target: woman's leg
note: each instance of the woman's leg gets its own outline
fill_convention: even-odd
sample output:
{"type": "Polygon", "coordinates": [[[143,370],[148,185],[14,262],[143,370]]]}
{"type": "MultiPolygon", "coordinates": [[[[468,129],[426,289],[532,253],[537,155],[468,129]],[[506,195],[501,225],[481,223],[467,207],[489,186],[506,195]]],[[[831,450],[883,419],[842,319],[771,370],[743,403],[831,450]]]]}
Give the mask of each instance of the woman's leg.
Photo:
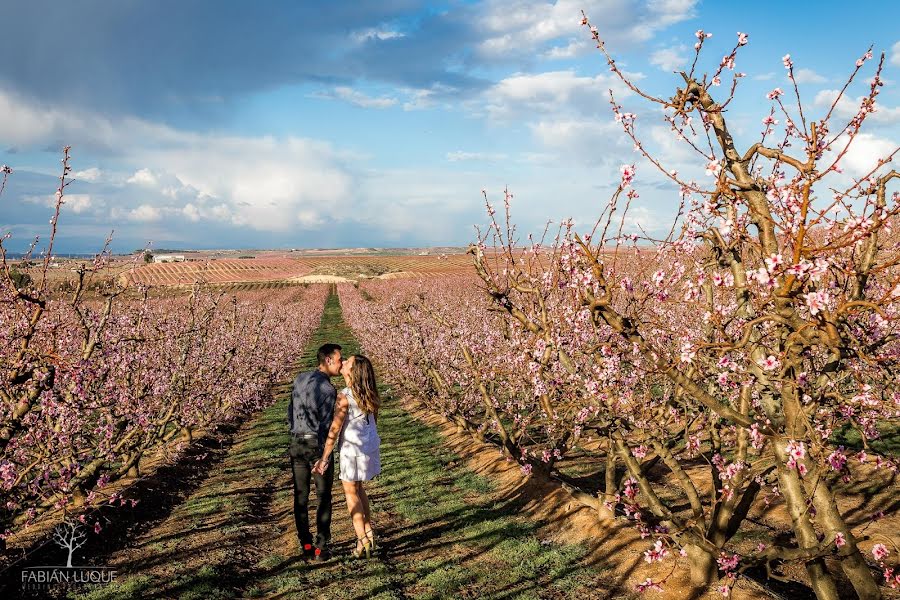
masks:
{"type": "Polygon", "coordinates": [[[359,482],[349,481],[342,481],[342,485],[344,491],[348,509],[357,538],[361,539],[365,537],[365,516],[362,502],[359,493],[359,482]]]}
{"type": "Polygon", "coordinates": [[[363,482],[359,482],[359,488],[358,492],[363,509],[364,517],[364,525],[367,537],[371,546],[375,549],[376,543],[374,529],[371,520],[371,511],[368,497],[363,482]]]}
{"type": "Polygon", "coordinates": [[[359,482],[358,494],[361,501],[364,517],[364,523],[367,530],[372,530],[371,517],[371,511],[368,496],[363,482],[359,482]]]}

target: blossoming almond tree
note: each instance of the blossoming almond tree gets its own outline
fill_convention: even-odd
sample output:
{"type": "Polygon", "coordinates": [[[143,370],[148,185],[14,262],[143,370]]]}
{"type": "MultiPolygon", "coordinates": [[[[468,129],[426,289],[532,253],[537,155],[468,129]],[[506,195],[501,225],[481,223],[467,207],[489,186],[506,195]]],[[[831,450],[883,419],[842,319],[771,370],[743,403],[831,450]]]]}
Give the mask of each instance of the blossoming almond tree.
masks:
{"type": "MultiPolygon", "coordinates": [[[[488,306],[474,299],[468,282],[366,284],[366,299],[348,287],[340,291],[348,318],[368,350],[377,353],[389,330],[395,354],[410,353],[410,383],[426,394],[426,404],[483,439],[495,440],[528,471],[538,466],[547,473],[576,446],[601,455],[603,480],[598,497],[574,488],[575,495],[605,515],[626,514],[652,541],[644,559],[652,563],[687,555],[695,583],[703,587],[722,574],[721,590],[727,594],[741,571],[762,566],[774,578],[784,563],[800,563],[818,598],[837,598],[836,577],[844,577],[862,599],[881,597],[872,567],[878,567],[886,584],[899,584],[892,562],[897,550],[870,525],[849,527],[842,498],[855,478],[885,478],[898,469],[894,457],[879,454],[872,443],[900,414],[897,386],[897,303],[900,298],[899,244],[893,228],[898,209],[897,172],[887,168],[896,151],[855,180],[840,173],[842,163],[875,102],[881,83],[881,59],[855,117],[836,125],[835,108],[873,54],[863,54],[847,84],[822,119],[811,120],[794,85],[795,107],[788,107],[778,87],[767,95],[772,104],[758,141],[740,152],[725,119],[742,74],[734,72],[737,53],[749,40],[745,33],[709,76],[696,74],[707,32],[698,31],[695,58],[673,98],[657,98],[639,88],[607,56],[610,67],[637,96],[658,106],[674,137],[696,152],[699,180],[681,176],[645,148],[637,132],[637,117],[611,98],[614,115],[641,154],[681,191],[673,227],[662,237],[624,231],[625,215],[637,198],[635,165],[623,165],[619,187],[592,231],[579,234],[566,222],[555,238],[519,244],[509,217],[510,194],[506,196],[506,224],[498,223],[489,204],[490,228],[471,249],[488,306]],[[733,540],[750,526],[748,515],[783,505],[793,537],[763,542],[752,549],[733,540]],[[862,448],[851,451],[835,441],[835,434],[858,433],[862,448]],[[875,542],[867,561],[858,544],[868,538],[875,542]],[[717,87],[727,90],[723,101],[715,101],[717,87]],[[721,85],[727,73],[733,73],[729,89],[721,85]],[[843,573],[829,571],[825,557],[843,573]]],[[[656,589],[664,578],[642,582],[639,589],[656,589]]],[[[782,60],[793,82],[793,64],[788,55],[782,60]]],[[[599,49],[606,51],[597,31],[591,30],[599,49]]]]}
{"type": "MultiPolygon", "coordinates": [[[[795,110],[782,104],[780,90],[772,91],[773,111],[786,119],[782,138],[772,144],[774,119],[766,117],[760,141],[739,153],[724,114],[742,74],[735,72],[729,96],[721,103],[712,97],[723,73],[734,69],[734,58],[748,37],[740,33],[735,47],[710,77],[696,74],[697,57],[672,98],[656,98],[635,87],[607,54],[609,67],[638,95],[660,106],[675,135],[682,137],[706,163],[711,185],[682,180],[643,148],[634,125],[612,98],[614,111],[638,150],[680,187],[688,209],[679,235],[655,241],[656,254],[673,267],[652,281],[667,283],[660,305],[689,301],[705,314],[705,326],[692,329],[667,328],[652,311],[622,311],[613,297],[618,294],[602,251],[609,241],[575,238],[595,279],[582,288],[582,298],[598,327],[610,328],[633,345],[641,369],[664,376],[678,391],[665,401],[675,411],[697,414],[721,425],[709,431],[709,444],[721,464],[714,473],[716,495],[726,497],[745,484],[742,500],[760,483],[775,484],[790,513],[797,548],[768,546],[735,561],[719,559],[719,567],[728,574],[743,565],[788,558],[803,560],[814,590],[820,598],[837,598],[837,590],[822,557],[837,554],[844,573],[861,598],[880,597],[878,588],[837,505],[834,484],[840,473],[848,475],[846,454],[829,441],[834,430],[845,426],[857,429],[865,440],[878,436],[878,422],[898,417],[896,318],[898,245],[890,236],[899,205],[896,191],[889,199],[888,186],[900,173],[882,168],[898,150],[881,160],[868,174],[843,186],[835,175],[868,114],[873,111],[881,83],[882,57],[856,115],[844,124],[834,125],[834,107],[873,53],[866,51],[826,116],[809,121],[794,82],[795,110]],[[700,117],[696,132],[692,130],[691,115],[700,117]],[[678,336],[681,345],[658,343],[678,336]]],[[[680,535],[695,528],[686,547],[700,550],[698,568],[721,545],[729,530],[702,528],[677,516],[655,497],[651,485],[641,484],[642,502],[680,535]]],[[[695,488],[674,460],[665,461],[691,498],[695,488]]],[[[724,501],[711,513],[712,520],[740,515],[724,501]]],[[[620,439],[616,442],[633,477],[638,474],[620,439]]],[[[709,34],[698,31],[697,56],[709,34]]],[[[788,55],[783,62],[793,83],[793,65],[788,55]]],[[[599,49],[607,53],[597,31],[591,28],[599,49]]],[[[896,464],[885,459],[884,468],[896,469],[896,464]]]]}
{"type": "Polygon", "coordinates": [[[0,541],[27,526],[43,513],[54,510],[77,511],[86,505],[125,500],[102,489],[110,482],[128,476],[139,476],[142,458],[165,447],[168,442],[190,441],[194,432],[209,429],[258,409],[272,399],[269,389],[291,363],[301,343],[316,328],[325,300],[325,286],[286,289],[275,293],[219,294],[197,283],[187,297],[151,297],[146,288],[122,288],[117,282],[97,286],[109,256],[105,250],[90,264],[80,265],[69,294],[49,289],[48,269],[69,175],[67,147],[49,236],[38,277],[31,283],[17,283],[11,275],[12,266],[0,241],[0,362],[3,377],[0,389],[0,541]]]}

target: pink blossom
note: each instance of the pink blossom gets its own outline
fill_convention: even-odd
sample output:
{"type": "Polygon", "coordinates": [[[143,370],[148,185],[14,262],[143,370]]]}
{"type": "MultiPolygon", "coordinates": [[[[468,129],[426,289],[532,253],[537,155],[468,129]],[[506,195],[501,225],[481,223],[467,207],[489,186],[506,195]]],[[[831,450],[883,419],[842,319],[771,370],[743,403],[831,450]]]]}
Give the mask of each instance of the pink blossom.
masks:
{"type": "Polygon", "coordinates": [[[654,545],[654,547],[649,550],[644,552],[644,558],[646,562],[652,564],[652,563],[661,561],[670,554],[663,544],[662,540],[657,540],[654,545]]]}
{"type": "Polygon", "coordinates": [[[662,587],[657,583],[652,580],[653,579],[648,578],[643,582],[639,583],[636,587],[637,592],[644,592],[648,590],[662,591],[662,587]]]}
{"type": "Polygon", "coordinates": [[[768,93],[766,97],[770,100],[772,100],[776,99],[784,94],[783,90],[781,88],[777,87],[768,93]]]}
{"type": "Polygon", "coordinates": [[[772,254],[771,256],[765,259],[765,261],[768,271],[773,272],[780,266],[784,263],[783,258],[781,254],[772,254]]]}
{"type": "Polygon", "coordinates": [[[717,562],[721,569],[727,573],[736,570],[740,562],[740,557],[736,554],[729,555],[723,551],[717,559],[717,562]]]}
{"type": "Polygon", "coordinates": [[[721,165],[719,161],[715,160],[712,160],[707,163],[706,168],[706,175],[711,176],[718,177],[721,170],[721,165]]]}
{"type": "Polygon", "coordinates": [[[620,184],[623,189],[629,187],[634,179],[636,170],[634,165],[623,165],[620,167],[621,177],[621,184],[620,184]]]}
{"type": "Polygon", "coordinates": [[[812,292],[806,294],[806,304],[809,308],[810,314],[814,316],[826,308],[830,298],[829,294],[823,290],[812,292]]]}
{"type": "Polygon", "coordinates": [[[846,543],[845,537],[842,532],[835,533],[834,542],[836,547],[839,548],[843,547],[846,543]]]}
{"type": "Polygon", "coordinates": [[[841,452],[837,450],[828,455],[827,460],[832,470],[838,471],[842,470],[846,463],[847,459],[845,455],[841,452]]]}
{"type": "Polygon", "coordinates": [[[741,46],[746,45],[748,42],[748,38],[749,38],[748,34],[740,32],[737,32],[738,40],[738,45],[741,46]]]}
{"type": "Polygon", "coordinates": [[[791,69],[793,65],[790,54],[786,54],[786,55],[782,57],[782,61],[786,69],[791,69]]]}
{"type": "Polygon", "coordinates": [[[791,457],[797,460],[805,458],[806,454],[805,444],[802,442],[798,442],[794,440],[790,440],[786,449],[786,450],[791,457]]]}
{"type": "Polygon", "coordinates": [[[774,355],[769,355],[769,356],[759,361],[759,365],[765,370],[770,371],[777,369],[781,364],[779,360],[774,355]]]}
{"type": "Polygon", "coordinates": [[[889,552],[884,543],[878,543],[873,546],[872,550],[872,554],[876,561],[882,561],[888,556],[889,552]]]}

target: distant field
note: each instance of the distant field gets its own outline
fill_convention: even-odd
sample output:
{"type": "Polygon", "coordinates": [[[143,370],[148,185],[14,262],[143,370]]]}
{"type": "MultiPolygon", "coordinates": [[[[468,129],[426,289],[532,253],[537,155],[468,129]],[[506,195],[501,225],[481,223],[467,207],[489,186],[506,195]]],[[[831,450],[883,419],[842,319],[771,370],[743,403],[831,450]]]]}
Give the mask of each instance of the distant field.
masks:
{"type": "Polygon", "coordinates": [[[214,284],[280,281],[296,283],[337,280],[354,280],[376,277],[388,278],[399,277],[433,276],[472,273],[472,257],[465,254],[393,255],[382,254],[374,255],[291,256],[283,254],[279,256],[256,256],[252,258],[215,258],[178,263],[148,264],[121,273],[122,281],[160,286],[187,285],[199,280],[214,284]]]}

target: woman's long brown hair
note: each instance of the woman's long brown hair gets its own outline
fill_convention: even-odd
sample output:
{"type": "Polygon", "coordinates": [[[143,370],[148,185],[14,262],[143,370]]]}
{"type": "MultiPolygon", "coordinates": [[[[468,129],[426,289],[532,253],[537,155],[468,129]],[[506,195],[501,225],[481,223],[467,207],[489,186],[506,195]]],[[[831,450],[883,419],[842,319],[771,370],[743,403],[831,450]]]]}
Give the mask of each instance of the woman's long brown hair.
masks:
{"type": "Polygon", "coordinates": [[[380,397],[378,393],[374,370],[373,366],[368,358],[362,355],[353,355],[354,363],[350,373],[350,386],[355,399],[359,407],[364,413],[377,415],[378,410],[380,406],[380,397]]]}

